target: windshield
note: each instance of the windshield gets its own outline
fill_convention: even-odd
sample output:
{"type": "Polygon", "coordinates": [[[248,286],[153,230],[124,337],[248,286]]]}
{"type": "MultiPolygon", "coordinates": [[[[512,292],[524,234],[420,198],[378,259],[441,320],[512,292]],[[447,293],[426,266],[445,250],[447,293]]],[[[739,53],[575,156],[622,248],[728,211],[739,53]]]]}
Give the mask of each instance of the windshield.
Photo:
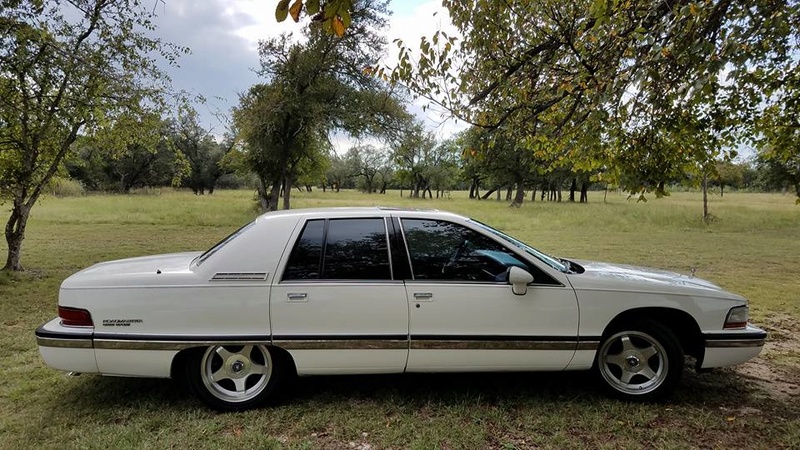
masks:
{"type": "Polygon", "coordinates": [[[222,240],[198,257],[197,262],[197,266],[201,265],[204,261],[239,235],[252,226],[256,222],[254,221],[243,226],[222,240]]]}
{"type": "Polygon", "coordinates": [[[470,222],[475,224],[487,231],[538,259],[551,267],[562,272],[567,273],[569,269],[567,265],[563,263],[558,259],[552,256],[546,254],[528,245],[521,241],[474,219],[469,219],[470,222]]]}

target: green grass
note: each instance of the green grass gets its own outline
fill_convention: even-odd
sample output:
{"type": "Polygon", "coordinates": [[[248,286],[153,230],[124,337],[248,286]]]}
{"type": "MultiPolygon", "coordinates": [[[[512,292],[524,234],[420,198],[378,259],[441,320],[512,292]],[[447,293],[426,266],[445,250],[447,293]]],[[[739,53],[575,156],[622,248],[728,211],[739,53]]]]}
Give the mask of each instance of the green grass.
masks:
{"type": "Polygon", "coordinates": [[[711,211],[718,219],[709,226],[700,221],[702,206],[699,194],[686,193],[638,204],[618,193],[590,193],[590,204],[526,202],[520,209],[508,208],[506,202],[468,200],[461,191],[439,200],[411,200],[391,191],[388,195],[368,195],[354,192],[294,193],[293,206],[387,205],[444,209],[469,215],[511,233],[545,251],[564,256],[646,265],[687,272],[695,266],[697,274],[751,299],[753,320],[771,331],[770,346],[751,368],[767,372],[760,382],[754,371],[726,369],[699,375],[688,369],[672,401],[654,406],[612,401],[597,393],[589,374],[487,374],[348,377],[317,377],[298,380],[285,404],[239,414],[218,414],[208,411],[173,381],[112,378],[84,375],[73,379],[42,366],[32,330],[54,316],[59,282],[72,273],[101,260],[206,248],[255,216],[252,191],[220,191],[204,198],[164,189],[159,195],[101,196],[44,199],[33,211],[23,251],[24,274],[0,273],[0,448],[501,448],[684,448],[691,447],[800,448],[800,398],[795,391],[781,392],[780,380],[796,387],[800,375],[800,209],[788,195],[734,194],[711,198],[711,211]]]}

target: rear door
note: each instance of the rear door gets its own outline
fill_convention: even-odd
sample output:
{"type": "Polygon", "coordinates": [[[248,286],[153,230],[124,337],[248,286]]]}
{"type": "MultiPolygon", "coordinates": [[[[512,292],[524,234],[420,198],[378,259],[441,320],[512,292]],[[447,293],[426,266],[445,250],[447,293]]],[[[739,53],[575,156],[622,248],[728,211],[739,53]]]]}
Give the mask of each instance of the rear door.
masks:
{"type": "Polygon", "coordinates": [[[300,229],[290,253],[281,264],[282,278],[272,288],[270,298],[273,344],[290,351],[300,374],[329,373],[380,373],[403,372],[408,352],[408,301],[402,280],[393,281],[386,222],[383,216],[329,219],[309,219],[300,229]]]}

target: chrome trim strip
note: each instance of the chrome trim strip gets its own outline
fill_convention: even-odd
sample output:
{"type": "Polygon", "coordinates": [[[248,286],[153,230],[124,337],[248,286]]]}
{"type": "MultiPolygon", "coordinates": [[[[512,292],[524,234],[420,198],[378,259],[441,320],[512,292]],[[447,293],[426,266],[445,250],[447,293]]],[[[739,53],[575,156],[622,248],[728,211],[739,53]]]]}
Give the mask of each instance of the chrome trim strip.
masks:
{"type": "Polygon", "coordinates": [[[599,339],[598,341],[582,341],[578,342],[576,350],[591,350],[595,351],[599,348],[600,344],[600,343],[599,339]]]}
{"type": "Polygon", "coordinates": [[[97,349],[139,350],[164,350],[177,351],[197,347],[205,347],[223,345],[233,346],[246,345],[270,345],[270,341],[257,341],[249,340],[239,341],[221,341],[217,340],[195,341],[158,341],[136,340],[114,339],[96,339],[93,346],[97,349]]]}
{"type": "Polygon", "coordinates": [[[476,350],[559,350],[563,351],[584,350],[595,350],[599,346],[599,342],[557,341],[526,341],[504,340],[494,340],[490,341],[482,340],[416,340],[411,343],[411,350],[428,350],[432,349],[441,350],[459,350],[463,349],[476,350]]]}
{"type": "Polygon", "coordinates": [[[37,336],[37,345],[45,347],[67,348],[86,349],[92,349],[93,344],[91,339],[64,339],[48,337],[43,337],[37,336]]]}
{"type": "MultiPolygon", "coordinates": [[[[114,339],[102,338],[93,340],[87,339],[64,339],[37,337],[37,343],[41,346],[69,348],[88,348],[118,350],[178,351],[198,347],[205,347],[221,345],[273,345],[289,350],[371,350],[375,349],[392,350],[404,350],[408,349],[423,350],[555,350],[562,351],[595,350],[599,347],[600,341],[500,340],[416,340],[412,341],[397,339],[324,339],[245,340],[240,341],[224,340],[156,340],[134,339],[114,339]]],[[[715,345],[719,347],[756,346],[757,341],[749,340],[745,342],[728,340],[724,341],[709,341],[707,346],[712,347],[718,342],[725,345],[715,345]]]]}
{"type": "Polygon", "coordinates": [[[386,350],[393,349],[408,350],[409,344],[407,340],[274,340],[273,345],[289,350],[344,350],[348,349],[357,350],[365,350],[382,349],[386,350]]]}
{"type": "Polygon", "coordinates": [[[763,347],[766,339],[726,339],[722,340],[706,340],[706,348],[735,348],[758,347],[763,347]]]}

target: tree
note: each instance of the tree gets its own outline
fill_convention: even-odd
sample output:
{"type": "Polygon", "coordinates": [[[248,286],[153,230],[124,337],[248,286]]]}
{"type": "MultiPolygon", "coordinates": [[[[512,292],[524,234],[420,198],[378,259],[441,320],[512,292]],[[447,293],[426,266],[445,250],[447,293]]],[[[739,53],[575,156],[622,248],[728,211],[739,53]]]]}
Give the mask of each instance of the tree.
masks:
{"type": "Polygon", "coordinates": [[[118,191],[126,193],[135,188],[150,186],[178,186],[184,176],[192,170],[188,162],[180,151],[175,148],[170,138],[169,123],[154,113],[135,115],[124,114],[116,118],[113,122],[96,130],[92,136],[82,136],[73,144],[75,148],[65,160],[64,164],[70,176],[79,180],[89,189],[118,191]]]}
{"type": "Polygon", "coordinates": [[[362,177],[362,189],[367,193],[372,193],[376,192],[376,177],[382,168],[387,164],[388,156],[386,152],[369,144],[351,147],[344,156],[347,165],[351,171],[349,176],[354,177],[362,177]]]}
{"type": "Polygon", "coordinates": [[[170,121],[169,134],[173,146],[180,151],[189,163],[190,169],[182,178],[182,184],[190,188],[196,195],[213,194],[217,181],[224,173],[220,165],[221,160],[233,144],[233,140],[227,139],[227,147],[223,144],[218,144],[212,135],[200,125],[196,112],[192,109],[184,109],[175,120],[170,121]]]}
{"type": "Polygon", "coordinates": [[[101,124],[120,111],[140,109],[141,105],[158,103],[166,78],[156,65],[155,58],[159,54],[172,61],[181,50],[150,36],[149,30],[154,28],[147,8],[134,1],[110,0],[75,0],[68,2],[44,2],[33,0],[0,0],[0,130],[0,196],[12,202],[11,213],[4,229],[8,250],[5,270],[22,270],[21,249],[30,212],[46,185],[56,172],[83,130],[101,124]]]}
{"type": "Polygon", "coordinates": [[[260,180],[259,197],[264,210],[277,209],[279,193],[284,191],[283,208],[289,208],[291,187],[301,174],[304,162],[328,151],[328,135],[335,130],[342,130],[356,137],[366,134],[376,134],[392,140],[408,116],[392,91],[387,90],[385,82],[372,76],[365,68],[375,65],[387,42],[375,31],[385,26],[386,2],[377,0],[360,0],[353,3],[352,16],[354,20],[349,33],[341,38],[331,35],[312,23],[307,32],[308,41],[304,44],[291,42],[286,35],[260,44],[261,72],[270,82],[252,87],[242,98],[234,116],[247,148],[247,161],[260,180]]]}
{"type": "Polygon", "coordinates": [[[342,188],[347,188],[348,186],[351,169],[345,158],[333,153],[329,158],[329,163],[324,175],[323,191],[328,187],[337,192],[342,188]]]}
{"type": "MultiPolygon", "coordinates": [[[[572,2],[498,2],[446,0],[444,4],[463,38],[459,41],[441,30],[421,41],[417,52],[401,43],[399,64],[392,73],[392,79],[406,84],[412,91],[446,108],[461,119],[488,130],[511,129],[523,136],[543,136],[555,143],[571,142],[574,160],[597,168],[625,161],[628,165],[609,172],[638,194],[654,190],[663,195],[664,175],[692,167],[703,172],[733,139],[733,134],[757,105],[764,79],[776,81],[775,69],[794,46],[789,32],[800,14],[797,3],[768,0],[687,2],[681,1],[614,2],[603,0],[572,2]],[[608,144],[605,151],[596,150],[596,137],[608,144]],[[658,143],[652,147],[630,145],[633,141],[658,143]],[[688,127],[700,135],[685,132],[688,127]],[[661,165],[666,171],[652,170],[661,165]]],[[[547,145],[545,161],[558,161],[565,149],[559,145],[547,145]]],[[[536,152],[536,139],[527,150],[536,152]]]]}
{"type": "MultiPolygon", "coordinates": [[[[758,150],[758,158],[761,166],[767,170],[772,181],[793,185],[797,197],[796,202],[800,206],[800,57],[796,48],[792,53],[784,55],[783,65],[769,73],[763,70],[753,75],[760,77],[766,87],[762,92],[763,96],[761,101],[766,104],[761,114],[753,123],[754,140],[758,150]]],[[[800,23],[795,19],[792,30],[795,41],[800,43],[800,23]]]]}
{"type": "Polygon", "coordinates": [[[425,130],[421,123],[417,122],[407,130],[402,139],[396,143],[393,153],[393,158],[397,167],[397,177],[399,182],[410,189],[412,198],[419,198],[422,192],[422,199],[430,189],[430,175],[435,169],[432,156],[437,143],[433,136],[425,130]]]}
{"type": "Polygon", "coordinates": [[[719,186],[720,190],[720,196],[724,197],[724,191],[726,186],[737,188],[741,187],[744,181],[744,175],[746,168],[744,165],[735,163],[730,160],[720,160],[715,163],[714,173],[715,175],[713,181],[715,185],[719,186]]]}

